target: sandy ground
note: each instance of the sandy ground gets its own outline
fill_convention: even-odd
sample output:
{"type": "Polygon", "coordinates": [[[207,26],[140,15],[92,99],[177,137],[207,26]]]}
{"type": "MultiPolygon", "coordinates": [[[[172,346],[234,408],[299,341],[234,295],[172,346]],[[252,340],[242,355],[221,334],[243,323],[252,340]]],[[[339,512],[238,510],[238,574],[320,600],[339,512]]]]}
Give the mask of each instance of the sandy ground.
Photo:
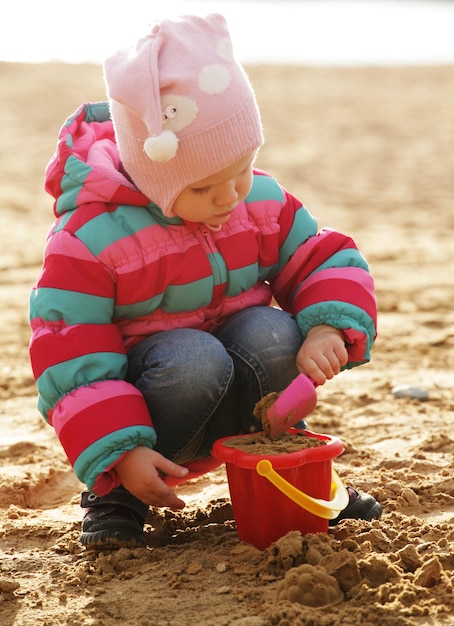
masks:
{"type": "Polygon", "coordinates": [[[0,64],[0,157],[0,317],[3,330],[0,337],[0,622],[2,626],[68,625],[213,626],[454,625],[454,519],[453,436],[454,330],[453,195],[454,149],[454,68],[250,68],[261,106],[267,140],[258,164],[274,173],[312,209],[322,224],[348,231],[358,241],[375,274],[380,309],[379,336],[371,364],[343,374],[318,390],[319,404],[308,422],[311,430],[341,437],[346,451],[332,463],[344,482],[373,493],[385,507],[381,522],[344,522],[327,534],[289,534],[262,552],[237,538],[224,468],[177,488],[188,504],[181,513],[150,510],[146,549],[92,554],[79,546],[80,514],[78,484],[53,433],[37,413],[35,391],[28,360],[27,302],[29,289],[39,271],[45,234],[51,220],[51,202],[42,190],[43,169],[52,153],[60,124],[82,101],[104,99],[104,89],[99,66],[31,65],[0,64]],[[391,390],[397,385],[411,385],[427,391],[430,399],[395,398],[391,390]]]}

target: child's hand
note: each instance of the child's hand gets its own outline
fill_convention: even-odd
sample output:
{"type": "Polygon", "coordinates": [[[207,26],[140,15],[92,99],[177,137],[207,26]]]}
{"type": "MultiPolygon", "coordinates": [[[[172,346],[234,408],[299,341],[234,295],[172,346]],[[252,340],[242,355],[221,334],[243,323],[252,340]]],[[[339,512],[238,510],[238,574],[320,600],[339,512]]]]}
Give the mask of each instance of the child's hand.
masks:
{"type": "Polygon", "coordinates": [[[161,478],[159,473],[177,477],[183,477],[188,473],[188,469],[167,459],[157,452],[145,446],[138,446],[125,454],[115,467],[122,485],[135,496],[145,503],[157,507],[165,507],[175,510],[182,509],[185,505],[184,501],[177,497],[161,478]]]}
{"type": "Polygon", "coordinates": [[[309,332],[298,353],[297,358],[297,366],[300,373],[304,373],[315,381],[319,385],[323,385],[327,379],[332,379],[348,361],[348,355],[344,340],[344,336],[341,330],[335,328],[327,325],[321,325],[312,328],[309,332]]]}

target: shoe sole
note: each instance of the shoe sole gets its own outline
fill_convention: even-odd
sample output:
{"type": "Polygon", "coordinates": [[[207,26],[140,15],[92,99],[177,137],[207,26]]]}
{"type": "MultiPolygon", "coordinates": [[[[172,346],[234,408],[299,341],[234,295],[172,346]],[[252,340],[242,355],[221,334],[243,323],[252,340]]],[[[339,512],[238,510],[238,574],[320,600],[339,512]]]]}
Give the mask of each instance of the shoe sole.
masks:
{"type": "Polygon", "coordinates": [[[132,548],[146,547],[146,543],[145,539],[142,535],[130,534],[124,530],[113,530],[112,528],[102,529],[102,530],[82,532],[80,538],[81,543],[88,549],[94,549],[98,550],[109,549],[132,548]]]}

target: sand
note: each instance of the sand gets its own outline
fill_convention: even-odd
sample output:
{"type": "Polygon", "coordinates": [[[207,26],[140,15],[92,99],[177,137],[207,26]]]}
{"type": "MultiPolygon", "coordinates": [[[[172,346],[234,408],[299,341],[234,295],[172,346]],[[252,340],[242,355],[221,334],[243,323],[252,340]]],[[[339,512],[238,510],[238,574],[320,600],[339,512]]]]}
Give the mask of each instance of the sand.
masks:
{"type": "Polygon", "coordinates": [[[224,467],[177,488],[187,505],[180,513],[151,509],[146,528],[148,548],[93,554],[79,546],[81,486],[73,474],[55,436],[36,411],[36,396],[28,359],[27,294],[40,269],[44,237],[52,219],[51,202],[42,190],[43,170],[53,151],[61,122],[83,101],[104,99],[104,88],[99,66],[0,64],[1,167],[0,172],[1,363],[0,370],[0,620],[1,626],[109,626],[128,624],[140,626],[205,626],[454,625],[454,524],[453,430],[454,336],[453,189],[454,157],[454,67],[398,68],[248,68],[261,104],[267,142],[259,157],[259,165],[273,172],[317,215],[321,224],[346,231],[355,238],[370,263],[376,281],[379,304],[379,335],[370,364],[340,375],[318,390],[318,405],[308,420],[311,430],[341,438],[346,451],[332,463],[344,482],[375,495],[383,505],[383,519],[371,523],[346,521],[326,534],[304,535],[295,530],[262,552],[237,538],[224,467]],[[406,384],[428,392],[428,400],[394,396],[393,387],[406,384]]]}

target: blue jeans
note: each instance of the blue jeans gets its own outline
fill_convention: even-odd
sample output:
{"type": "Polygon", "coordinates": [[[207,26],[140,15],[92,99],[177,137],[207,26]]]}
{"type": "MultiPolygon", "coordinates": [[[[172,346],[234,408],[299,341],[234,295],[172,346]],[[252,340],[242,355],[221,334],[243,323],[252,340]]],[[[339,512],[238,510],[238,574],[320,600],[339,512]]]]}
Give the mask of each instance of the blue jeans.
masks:
{"type": "Polygon", "coordinates": [[[269,307],[253,307],[236,313],[211,333],[188,328],[165,331],[146,338],[134,346],[129,353],[129,365],[127,379],[141,391],[147,403],[157,435],[156,451],[180,464],[208,456],[214,441],[221,437],[262,429],[260,423],[253,416],[254,405],[264,396],[273,391],[280,392],[297,376],[296,357],[302,342],[302,336],[293,317],[280,309],[269,307]]]}

